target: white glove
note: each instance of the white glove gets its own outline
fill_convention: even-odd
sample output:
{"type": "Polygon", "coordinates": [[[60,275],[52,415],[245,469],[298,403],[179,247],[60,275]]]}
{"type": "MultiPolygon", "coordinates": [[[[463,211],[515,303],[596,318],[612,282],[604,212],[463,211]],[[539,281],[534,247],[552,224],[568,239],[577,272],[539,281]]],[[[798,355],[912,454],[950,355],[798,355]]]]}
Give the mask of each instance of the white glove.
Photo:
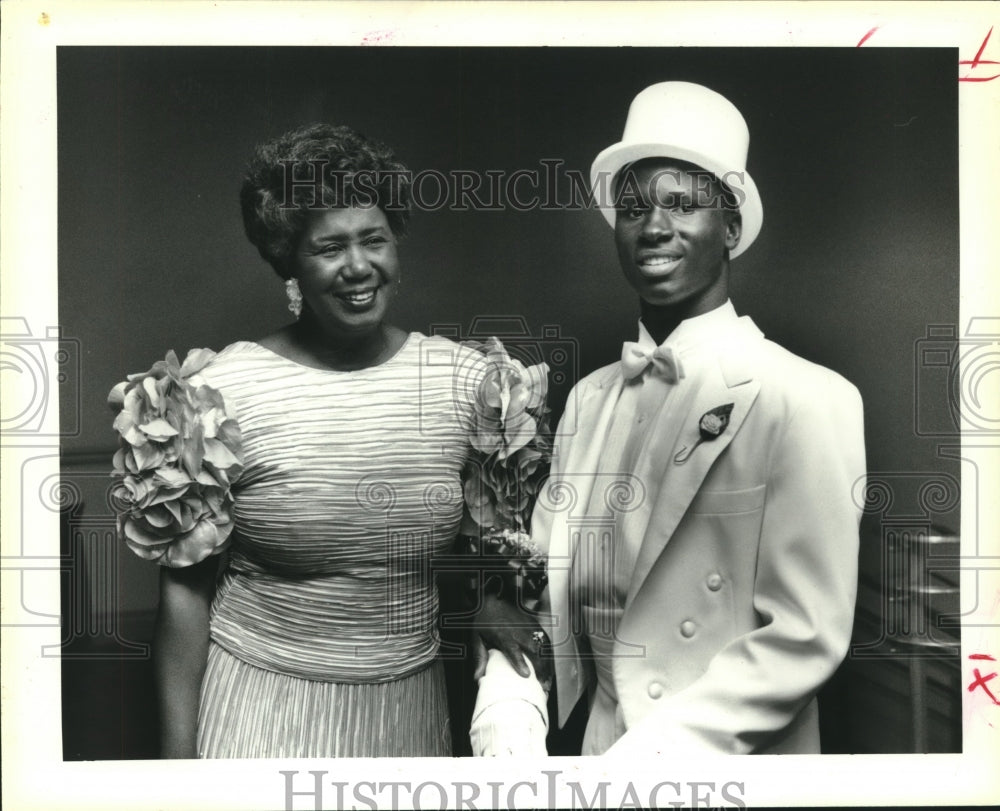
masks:
{"type": "Polygon", "coordinates": [[[525,678],[519,675],[500,650],[490,649],[485,671],[481,678],[470,731],[473,754],[479,757],[514,756],[546,756],[545,740],[548,729],[547,695],[536,677],[530,661],[525,659],[532,676],[525,678]]]}

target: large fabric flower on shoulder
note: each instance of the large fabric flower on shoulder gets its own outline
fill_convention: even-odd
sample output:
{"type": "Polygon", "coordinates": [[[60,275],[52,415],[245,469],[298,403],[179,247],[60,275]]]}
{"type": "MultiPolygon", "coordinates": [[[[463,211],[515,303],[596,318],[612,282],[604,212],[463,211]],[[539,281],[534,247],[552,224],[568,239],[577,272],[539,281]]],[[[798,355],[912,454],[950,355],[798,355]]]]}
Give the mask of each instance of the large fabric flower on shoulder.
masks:
{"type": "Polygon", "coordinates": [[[548,365],[543,362],[526,368],[519,360],[510,357],[500,341],[494,337],[488,340],[484,347],[487,369],[478,392],[477,403],[477,429],[473,438],[473,447],[486,454],[498,453],[498,459],[504,459],[527,445],[538,433],[539,412],[543,409],[547,392],[548,365]]]}
{"type": "Polygon", "coordinates": [[[119,535],[138,556],[172,567],[188,566],[225,549],[233,526],[231,485],[242,472],[243,460],[240,431],[233,414],[218,391],[203,383],[198,374],[216,354],[208,349],[194,349],[181,364],[172,350],[145,373],[133,375],[113,388],[108,397],[109,406],[118,411],[113,427],[119,434],[120,447],[113,458],[114,498],[117,507],[119,535]]]}

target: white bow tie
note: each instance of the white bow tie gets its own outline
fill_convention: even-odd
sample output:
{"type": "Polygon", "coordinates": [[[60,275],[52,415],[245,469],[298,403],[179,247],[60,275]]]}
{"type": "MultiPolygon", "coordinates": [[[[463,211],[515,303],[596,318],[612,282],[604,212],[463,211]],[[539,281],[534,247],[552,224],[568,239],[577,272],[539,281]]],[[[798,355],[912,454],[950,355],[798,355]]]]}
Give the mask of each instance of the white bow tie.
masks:
{"type": "Polygon", "coordinates": [[[647,368],[651,367],[651,373],[657,375],[667,382],[674,384],[685,377],[682,363],[678,353],[669,347],[648,345],[630,341],[623,344],[621,360],[623,373],[626,380],[630,380],[642,374],[647,368]]]}

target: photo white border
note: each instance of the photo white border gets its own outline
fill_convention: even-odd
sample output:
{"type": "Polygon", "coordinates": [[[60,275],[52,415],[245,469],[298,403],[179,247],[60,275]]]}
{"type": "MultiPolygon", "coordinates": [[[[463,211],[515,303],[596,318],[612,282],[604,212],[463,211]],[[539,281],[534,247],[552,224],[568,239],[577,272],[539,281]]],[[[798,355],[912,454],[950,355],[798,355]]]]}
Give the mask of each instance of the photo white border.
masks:
{"type": "MultiPolygon", "coordinates": [[[[995,3],[750,3],[228,2],[50,2],[18,0],[2,3],[0,182],[0,307],[5,317],[23,318],[36,334],[58,323],[56,257],[56,45],[401,45],[702,46],[855,46],[868,34],[862,47],[956,47],[961,60],[974,60],[986,34],[1000,18],[995,3]]],[[[59,613],[58,515],[46,509],[28,510],[19,488],[19,453],[54,448],[54,438],[3,438],[2,635],[3,806],[13,809],[233,809],[286,807],[283,770],[326,771],[326,804],[336,799],[330,781],[465,781],[484,786],[476,807],[486,807],[489,781],[505,783],[501,798],[518,781],[537,781],[538,791],[523,787],[514,793],[515,805],[570,806],[566,780],[580,780],[590,795],[600,779],[613,781],[607,800],[617,805],[630,781],[640,800],[660,781],[743,782],[742,799],[748,805],[982,804],[999,801],[1000,707],[984,704],[982,691],[964,695],[964,755],[740,757],[667,763],[560,758],[547,761],[411,760],[62,762],[59,659],[39,657],[40,647],[59,643],[58,618],[30,627],[41,605],[59,613]],[[51,556],[25,556],[19,531],[29,523],[40,538],[51,539],[51,556]],[[551,798],[545,771],[561,771],[551,798]]],[[[960,83],[961,326],[978,317],[1000,318],[1000,280],[991,241],[999,223],[997,137],[1000,130],[1000,79],[960,83]]],[[[974,614],[966,617],[963,638],[963,685],[970,652],[990,652],[1000,660],[1000,526],[987,494],[1000,492],[1000,437],[963,436],[962,553],[970,567],[962,572],[962,593],[980,595],[974,614]]],[[[998,392],[984,392],[983,414],[999,414],[998,392]]],[[[1000,31],[979,57],[1000,62],[1000,31]]],[[[979,65],[963,71],[996,72],[1000,66],[979,65]]],[[[49,433],[58,433],[58,415],[52,413],[49,433]]],[[[312,807],[308,798],[298,797],[294,808],[312,807]]],[[[58,456],[48,460],[58,476],[58,456]]]]}

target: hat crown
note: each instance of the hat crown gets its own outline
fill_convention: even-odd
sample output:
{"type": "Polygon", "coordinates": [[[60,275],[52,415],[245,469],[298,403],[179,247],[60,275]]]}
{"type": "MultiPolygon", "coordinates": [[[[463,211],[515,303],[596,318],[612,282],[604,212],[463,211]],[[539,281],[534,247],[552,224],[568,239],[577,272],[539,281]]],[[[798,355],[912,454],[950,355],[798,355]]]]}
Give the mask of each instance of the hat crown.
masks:
{"type": "Polygon", "coordinates": [[[727,171],[745,171],[749,144],[749,130],[741,113],[730,101],[718,93],[700,85],[686,82],[670,81],[649,86],[637,95],[630,106],[621,143],[626,144],[658,143],[674,147],[664,149],[663,157],[677,157],[687,160],[694,154],[706,157],[703,167],[719,173],[723,168],[727,171]]]}
{"type": "Polygon", "coordinates": [[[730,252],[730,258],[736,258],[752,244],[759,234],[763,219],[763,205],[755,183],[746,169],[750,132],[741,113],[730,101],[718,93],[703,86],[687,82],[668,81],[648,86],[634,98],[630,106],[622,139],[599,153],[591,167],[591,185],[601,213],[611,226],[615,227],[616,213],[614,202],[615,179],[624,167],[644,159],[671,158],[685,161],[713,173],[728,186],[735,196],[742,222],[741,240],[730,252]]]}

